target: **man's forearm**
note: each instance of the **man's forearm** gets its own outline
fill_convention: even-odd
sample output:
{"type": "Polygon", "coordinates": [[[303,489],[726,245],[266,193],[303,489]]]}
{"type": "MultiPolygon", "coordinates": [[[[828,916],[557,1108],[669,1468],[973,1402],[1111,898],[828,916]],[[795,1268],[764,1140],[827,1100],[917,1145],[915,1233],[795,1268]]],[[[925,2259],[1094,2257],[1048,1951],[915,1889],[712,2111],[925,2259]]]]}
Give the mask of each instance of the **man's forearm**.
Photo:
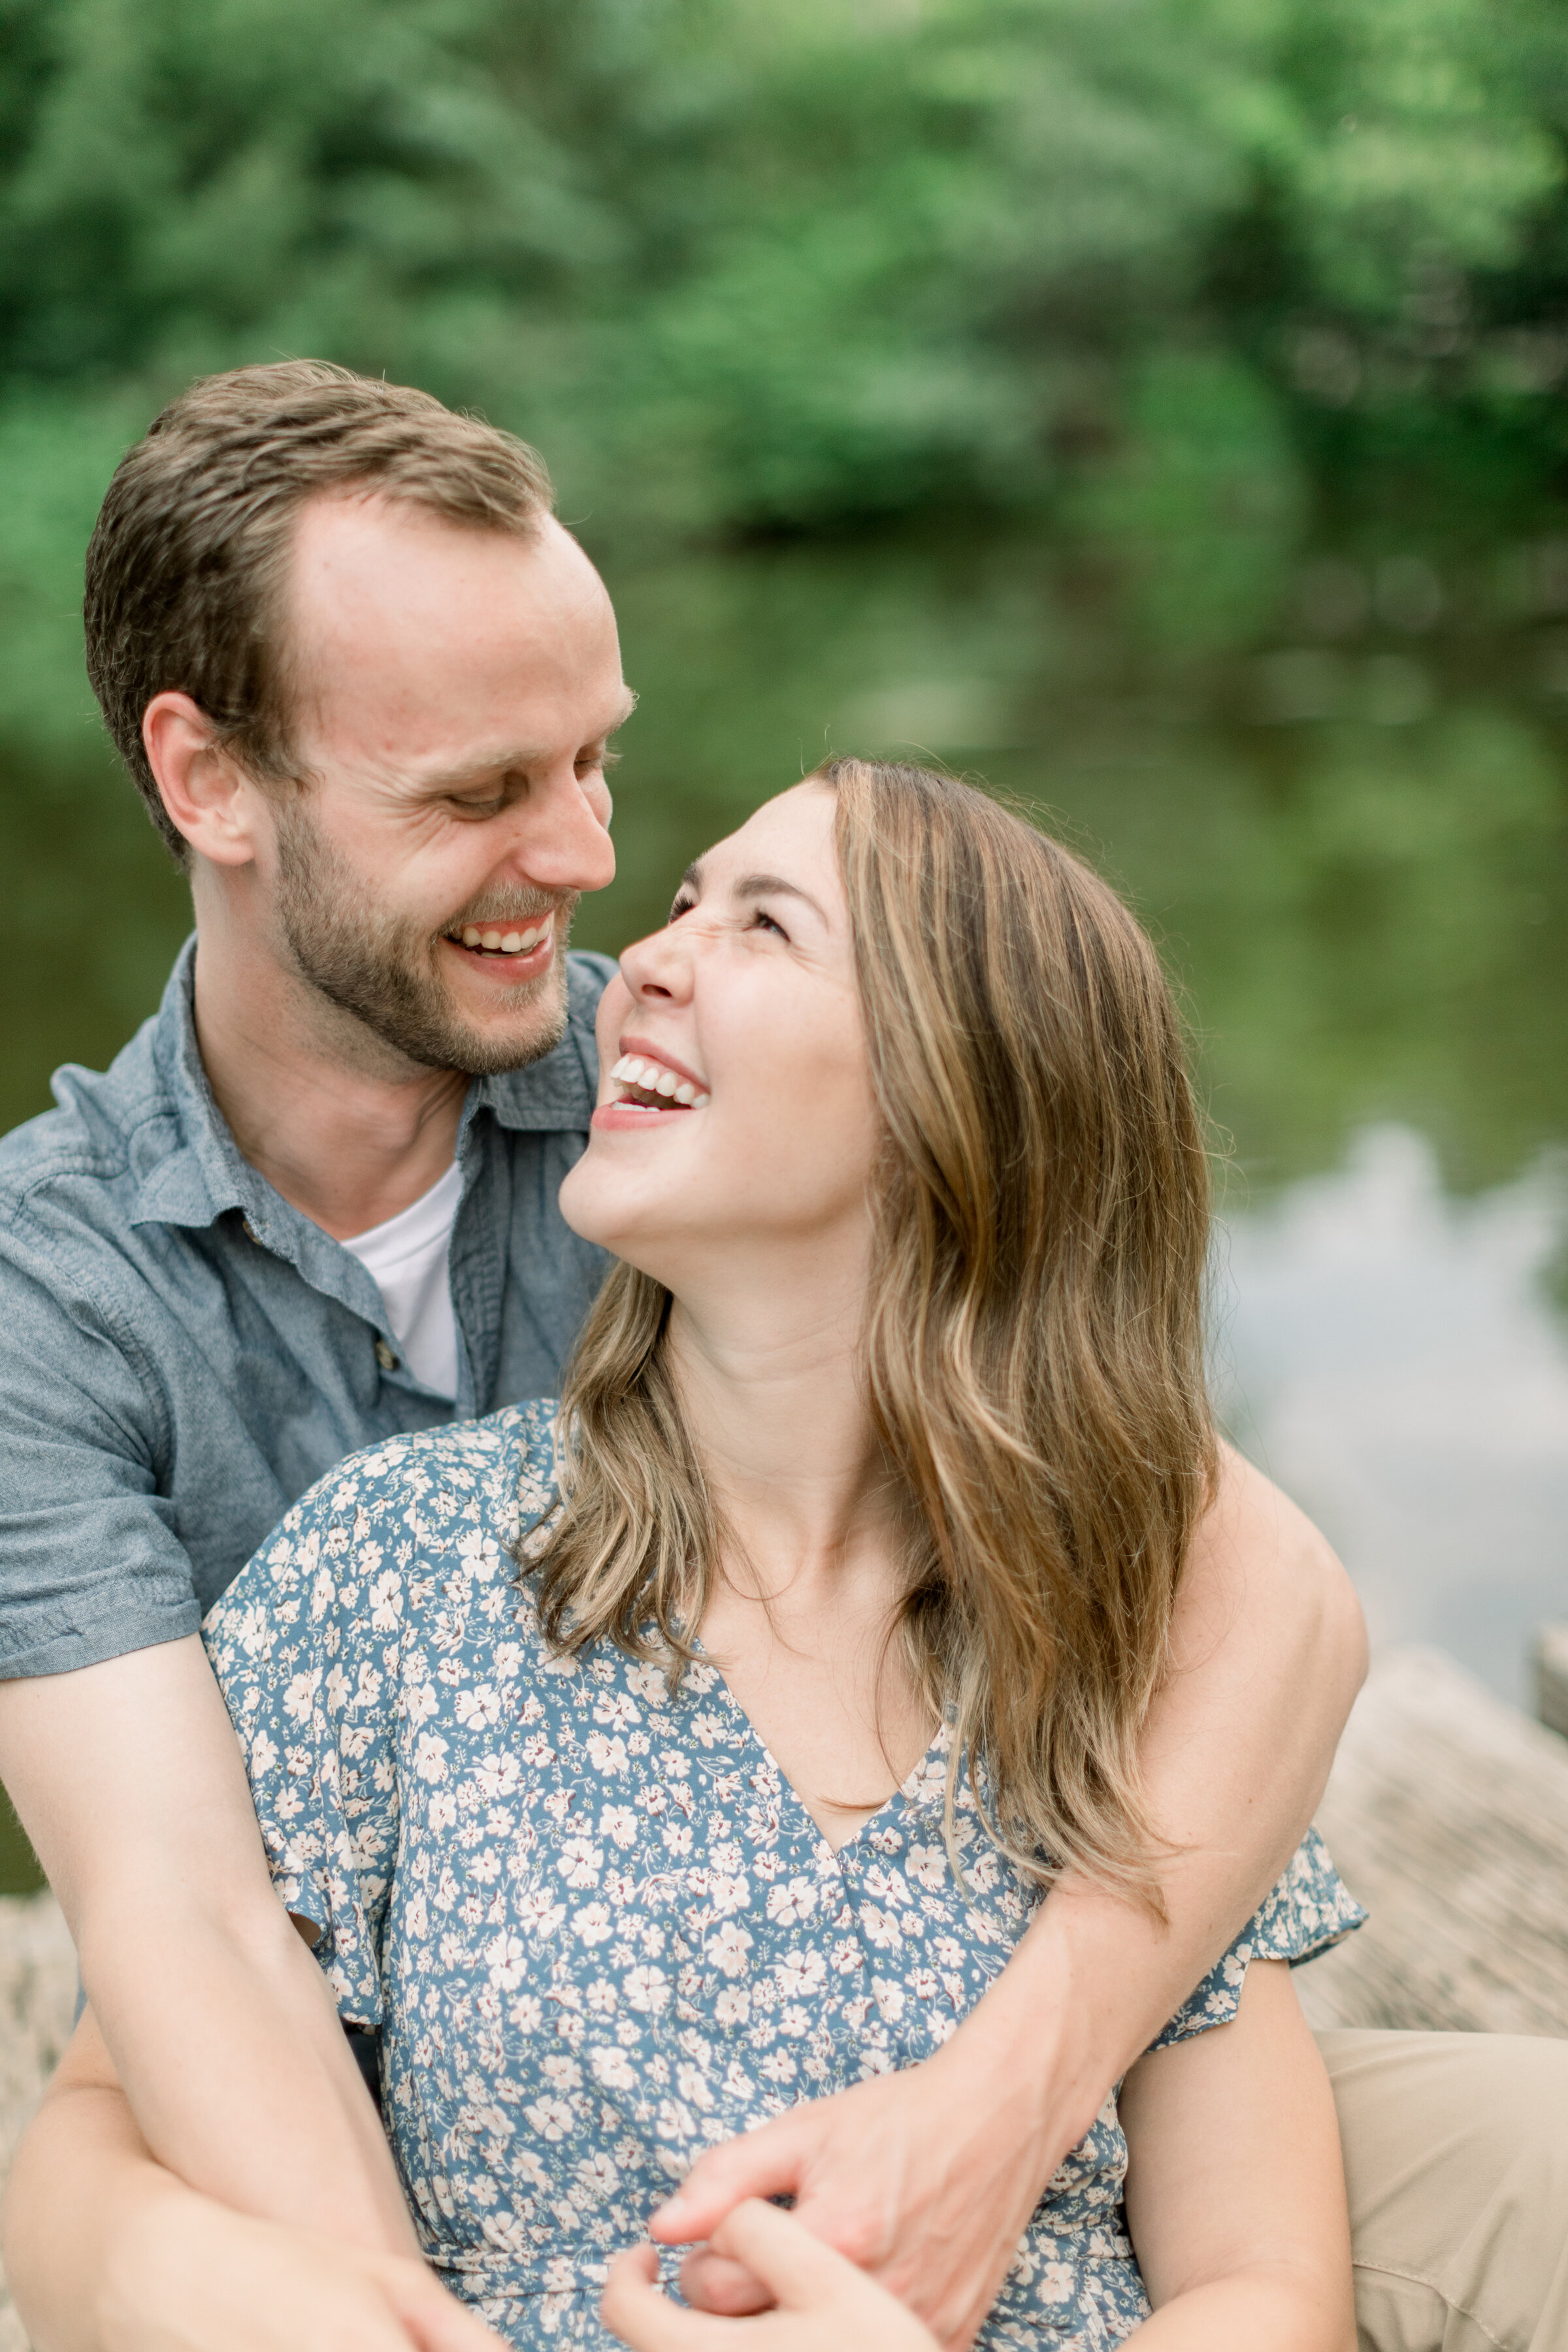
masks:
{"type": "Polygon", "coordinates": [[[85,1989],[118,2076],[153,2157],[190,2186],[259,2219],[331,2233],[365,2249],[408,2253],[415,2243],[390,2154],[339,2023],[330,1989],[274,1895],[237,1742],[198,1640],[195,1636],[62,1675],[0,1685],[0,1766],[76,1937],[85,1989]]]}
{"type": "Polygon", "coordinates": [[[127,1935],[137,1948],[159,1954],[156,1969],[98,1966],[90,1931],[82,1943],[83,1982],[104,2001],[103,2036],[142,2130],[160,2162],[194,2187],[245,2213],[297,2228],[323,2231],[371,2251],[412,2253],[415,2237],[384,2132],[341,2027],[329,1985],[269,1890],[248,1916],[217,1917],[195,1905],[182,1917],[160,1902],[138,1919],[131,1905],[108,1907],[100,1933],[127,1935]]]}
{"type": "MultiPolygon", "coordinates": [[[[685,2245],[706,2240],[742,2199],[793,2194],[802,2222],[875,2273],[952,2347],[966,2347],[992,2305],[1030,2214],[1060,2160],[1085,2135],[1110,2090],[1212,1966],[1279,1875],[1311,1816],[1364,1664],[1364,1632],[1343,1571],[1315,1531],[1268,1482],[1227,1453],[1219,1492],[1193,1547],[1179,1601],[1170,1673],[1148,1723],[1142,1754],[1150,1803],[1171,1850],[1158,1858],[1167,1918],[1073,1877],[1056,1886],[1005,1969],[948,2042],[923,2063],[811,2103],[703,2155],[651,2225],[655,2238],[685,2245]]],[[[701,2256],[685,2280],[691,2299],[731,2310],[757,2308],[755,2284],[701,2256]]]]}
{"type": "Polygon", "coordinates": [[[1226,1451],[1219,1492],[1194,1545],[1178,1605],[1170,1672],[1151,1712],[1141,1751],[1149,1803],[1168,1850],[1158,1859],[1165,1921],[1072,1875],[1058,1885],[1002,1976],[960,2032],[977,2063],[1024,2067],[1041,2099],[1088,2126],[1110,2089],[1205,1976],[1274,1885],[1310,1823],[1365,1665],[1364,1625],[1343,1570],[1309,1521],[1257,1471],[1226,1451]]]}
{"type": "Polygon", "coordinates": [[[0,2221],[8,2280],[35,2352],[300,2352],[301,2344],[355,2347],[355,2352],[498,2352],[498,2339],[454,2301],[417,2259],[348,2247],[332,2239],[249,2219],[188,2188],[153,2160],[113,2076],[90,2017],[79,2030],[17,2154],[0,2221]]]}

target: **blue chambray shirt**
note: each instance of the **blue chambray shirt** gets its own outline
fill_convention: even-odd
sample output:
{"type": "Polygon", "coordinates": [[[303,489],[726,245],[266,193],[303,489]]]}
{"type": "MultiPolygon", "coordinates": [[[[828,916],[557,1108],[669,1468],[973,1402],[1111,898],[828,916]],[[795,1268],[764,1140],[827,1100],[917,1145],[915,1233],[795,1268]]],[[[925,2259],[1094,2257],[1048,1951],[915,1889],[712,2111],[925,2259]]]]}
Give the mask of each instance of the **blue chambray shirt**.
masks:
{"type": "Polygon", "coordinates": [[[560,1181],[583,1150],[595,1094],[595,1009],[613,965],[604,957],[569,957],[569,1028],[559,1048],[531,1067],[470,1084],[457,1141],[464,1185],[449,1252],[459,1370],[455,1404],[436,1396],[400,1365],[375,1281],[351,1254],[288,1202],[243,1158],[208,1087],[195,1040],[192,940],[178,958],[160,1009],[102,1075],[67,1065],[52,1082],[58,1107],[0,1140],[0,1678],[66,1671],[188,1634],[292,1502],[346,1454],[374,1442],[557,1390],[561,1367],[608,1261],[567,1228],[555,1203],[560,1181]]]}

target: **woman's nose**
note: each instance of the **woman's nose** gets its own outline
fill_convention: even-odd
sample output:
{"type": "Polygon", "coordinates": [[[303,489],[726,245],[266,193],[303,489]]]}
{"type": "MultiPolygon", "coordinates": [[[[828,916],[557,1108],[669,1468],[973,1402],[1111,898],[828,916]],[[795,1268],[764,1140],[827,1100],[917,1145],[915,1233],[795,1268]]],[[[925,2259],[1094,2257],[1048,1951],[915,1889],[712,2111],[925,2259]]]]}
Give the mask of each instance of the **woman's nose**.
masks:
{"type": "Polygon", "coordinates": [[[634,998],[639,1001],[684,1002],[690,992],[690,957],[687,944],[680,938],[679,926],[672,924],[627,948],[619,958],[622,978],[634,998]]]}

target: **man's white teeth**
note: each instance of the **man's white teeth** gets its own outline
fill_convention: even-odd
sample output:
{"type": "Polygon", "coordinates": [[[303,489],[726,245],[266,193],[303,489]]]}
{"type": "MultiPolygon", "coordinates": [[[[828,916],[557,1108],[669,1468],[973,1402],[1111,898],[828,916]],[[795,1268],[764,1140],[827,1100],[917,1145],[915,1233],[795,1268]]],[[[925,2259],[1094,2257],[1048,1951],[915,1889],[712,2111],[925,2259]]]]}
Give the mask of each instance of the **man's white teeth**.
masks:
{"type": "Polygon", "coordinates": [[[609,1073],[614,1082],[688,1108],[706,1108],[710,1096],[691,1082],[679,1079],[677,1074],[652,1059],[630,1055],[622,1056],[609,1073]]]}
{"type": "Polygon", "coordinates": [[[531,952],[548,935],[551,926],[548,920],[539,927],[522,931],[509,929],[503,932],[494,928],[481,929],[473,925],[464,926],[461,934],[462,943],[469,949],[481,948],[488,951],[513,954],[531,952]]]}

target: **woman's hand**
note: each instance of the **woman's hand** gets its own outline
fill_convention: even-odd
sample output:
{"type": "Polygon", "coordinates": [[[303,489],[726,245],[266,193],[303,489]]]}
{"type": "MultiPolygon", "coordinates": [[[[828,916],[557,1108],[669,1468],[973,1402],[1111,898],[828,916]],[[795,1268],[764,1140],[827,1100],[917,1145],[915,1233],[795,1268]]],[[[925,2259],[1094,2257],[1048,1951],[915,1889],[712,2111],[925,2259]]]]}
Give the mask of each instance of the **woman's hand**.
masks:
{"type": "Polygon", "coordinates": [[[613,2264],[600,2311],[605,2325],[637,2352],[936,2352],[934,2339],[912,2315],[851,2263],[819,2242],[797,2221],[775,2207],[752,2199],[735,2207],[714,2234],[712,2252],[762,2283],[773,2298],[773,2307],[760,2317],[740,2320],[680,2308],[657,2286],[658,2257],[651,2246],[623,2252],[613,2264]]]}
{"type": "Polygon", "coordinates": [[[97,2352],[502,2352],[498,2338],[416,2259],[364,2252],[333,2241],[244,2217],[173,2184],[173,2194],[148,2202],[141,2229],[121,2234],[102,2281],[98,2316],[97,2352]]]}
{"type": "Polygon", "coordinates": [[[17,2153],[5,2202],[6,2261],[18,2313],[37,2352],[500,2352],[497,2339],[416,2257],[247,2217],[192,2189],[152,2158],[87,2013],[17,2153]]]}
{"type": "Polygon", "coordinates": [[[1001,2010],[981,2018],[922,2065],[874,2078],[832,2096],[801,2103],[785,2114],[700,2156],[677,2194],[652,2216],[650,2235],[668,2245],[702,2242],[681,2269],[681,2291],[702,2310],[733,2315],[763,2309],[769,2296],[724,2245],[723,2221],[743,2198],[793,2197],[796,2221],[910,2305],[946,2347],[967,2346],[994,2300],[1047,2178],[1095,2118],[1099,2085],[1072,2080],[1077,2054],[1067,2051],[1046,2101],[1019,2049],[1050,2076],[1057,2026],[1066,2009],[1047,2002],[1032,2033],[1001,2010]]]}

